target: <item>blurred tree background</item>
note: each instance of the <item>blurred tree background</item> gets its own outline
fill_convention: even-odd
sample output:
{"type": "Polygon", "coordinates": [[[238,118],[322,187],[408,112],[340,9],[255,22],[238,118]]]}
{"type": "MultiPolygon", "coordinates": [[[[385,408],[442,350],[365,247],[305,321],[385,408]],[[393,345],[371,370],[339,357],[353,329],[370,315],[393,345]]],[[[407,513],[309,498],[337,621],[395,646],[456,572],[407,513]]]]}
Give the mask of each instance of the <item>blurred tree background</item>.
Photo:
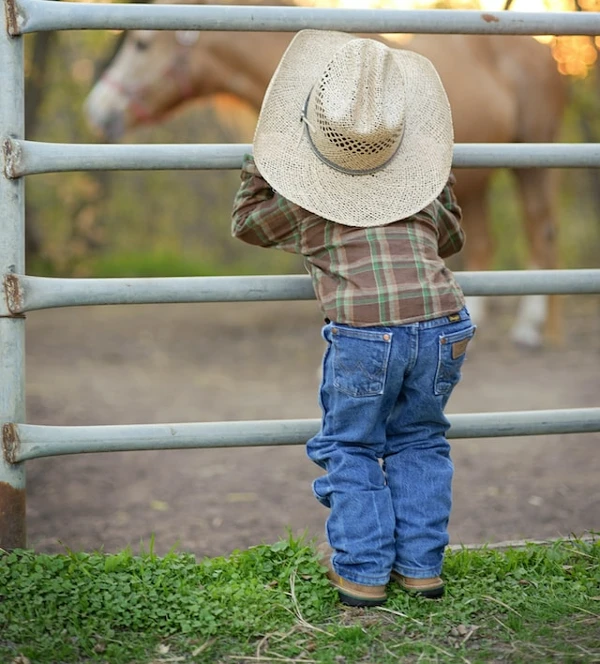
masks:
{"type": "MultiPolygon", "coordinates": [[[[28,274],[60,276],[162,276],[301,272],[300,260],[281,252],[263,252],[230,238],[230,210],[239,180],[238,171],[141,171],[137,172],[90,172],[37,175],[26,178],[27,208],[28,274]]],[[[90,143],[96,140],[84,122],[83,103],[101,69],[119,43],[120,34],[108,31],[77,31],[26,35],[26,139],[51,142],[90,143]]],[[[600,174],[597,170],[566,169],[561,172],[559,217],[561,226],[560,242],[563,267],[600,267],[600,174]]],[[[559,70],[570,79],[571,98],[563,130],[563,142],[599,142],[600,132],[600,68],[598,61],[599,38],[585,37],[552,38],[552,48],[559,70]]],[[[163,123],[130,132],[124,141],[132,143],[224,143],[251,142],[255,114],[240,105],[193,102],[163,123]]],[[[498,245],[496,268],[515,269],[525,267],[521,212],[509,171],[498,171],[491,194],[495,234],[498,245]]],[[[563,8],[585,11],[600,11],[600,0],[580,0],[563,8]]],[[[451,6],[476,8],[472,0],[455,0],[451,6]]]]}

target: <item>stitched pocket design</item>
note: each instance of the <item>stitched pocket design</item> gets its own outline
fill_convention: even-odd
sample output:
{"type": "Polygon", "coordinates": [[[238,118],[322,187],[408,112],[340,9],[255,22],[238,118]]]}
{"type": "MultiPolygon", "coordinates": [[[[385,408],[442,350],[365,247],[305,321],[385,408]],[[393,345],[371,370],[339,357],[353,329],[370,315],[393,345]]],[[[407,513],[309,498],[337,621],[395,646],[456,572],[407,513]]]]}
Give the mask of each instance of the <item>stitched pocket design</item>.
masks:
{"type": "Polygon", "coordinates": [[[341,327],[334,327],[331,331],[332,348],[333,348],[334,385],[336,389],[352,397],[364,397],[381,395],[384,390],[391,346],[392,333],[385,333],[366,330],[348,329],[341,327]]]}
{"type": "Polygon", "coordinates": [[[460,381],[461,375],[461,368],[463,364],[467,347],[469,342],[473,338],[476,329],[474,325],[461,331],[445,335],[440,335],[439,340],[439,351],[438,364],[435,379],[434,390],[436,395],[446,395],[450,394],[455,385],[460,381]]]}

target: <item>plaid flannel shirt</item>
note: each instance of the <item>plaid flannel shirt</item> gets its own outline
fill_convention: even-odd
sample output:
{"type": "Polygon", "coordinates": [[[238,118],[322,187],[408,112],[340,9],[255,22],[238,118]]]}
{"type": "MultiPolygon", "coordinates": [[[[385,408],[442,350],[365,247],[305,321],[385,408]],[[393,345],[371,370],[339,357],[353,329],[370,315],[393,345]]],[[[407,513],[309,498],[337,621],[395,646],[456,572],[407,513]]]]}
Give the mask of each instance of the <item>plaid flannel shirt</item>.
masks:
{"type": "Polygon", "coordinates": [[[303,256],[312,280],[315,293],[325,317],[335,322],[360,327],[404,324],[437,318],[459,312],[464,307],[464,296],[452,273],[444,264],[444,259],[460,251],[464,242],[464,233],[460,226],[461,212],[453,192],[453,174],[438,198],[416,215],[384,226],[365,228],[352,227],[326,220],[296,205],[274,191],[260,174],[251,155],[245,155],[241,172],[241,184],[233,205],[232,235],[247,243],[264,247],[274,247],[303,256]]]}

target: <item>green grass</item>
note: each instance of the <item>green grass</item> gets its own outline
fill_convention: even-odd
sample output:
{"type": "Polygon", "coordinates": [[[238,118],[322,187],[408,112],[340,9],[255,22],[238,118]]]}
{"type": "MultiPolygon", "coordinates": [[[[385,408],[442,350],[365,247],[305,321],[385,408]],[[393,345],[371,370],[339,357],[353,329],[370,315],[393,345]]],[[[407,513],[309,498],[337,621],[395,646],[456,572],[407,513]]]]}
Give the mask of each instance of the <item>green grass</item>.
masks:
{"type": "Polygon", "coordinates": [[[162,558],[147,550],[135,555],[129,550],[113,555],[68,552],[61,555],[43,555],[28,551],[0,552],[0,662],[106,662],[112,664],[187,662],[320,662],[333,664],[407,662],[600,662],[600,541],[564,540],[548,546],[529,544],[525,548],[502,551],[485,549],[450,551],[444,567],[448,595],[438,602],[412,598],[392,587],[386,607],[371,609],[349,609],[339,605],[312,547],[291,537],[276,543],[233,552],[229,557],[197,561],[189,554],[172,552],[162,558]]]}

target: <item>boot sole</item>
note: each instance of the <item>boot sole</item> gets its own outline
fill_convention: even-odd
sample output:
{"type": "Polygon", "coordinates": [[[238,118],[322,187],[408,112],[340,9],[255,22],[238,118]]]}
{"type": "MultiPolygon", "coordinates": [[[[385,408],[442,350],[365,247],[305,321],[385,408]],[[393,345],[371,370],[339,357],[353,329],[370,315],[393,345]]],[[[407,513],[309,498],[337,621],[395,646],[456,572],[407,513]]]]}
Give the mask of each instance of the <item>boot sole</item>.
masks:
{"type": "Polygon", "coordinates": [[[445,591],[444,586],[428,590],[418,590],[407,588],[401,584],[399,584],[402,589],[409,594],[423,597],[427,599],[439,599],[443,596],[445,591]]]}
{"type": "Polygon", "coordinates": [[[376,599],[370,599],[358,598],[347,594],[343,592],[338,589],[339,601],[345,605],[353,607],[373,607],[383,605],[386,601],[387,597],[376,599]]]}
{"type": "Polygon", "coordinates": [[[445,584],[431,588],[426,588],[422,589],[407,587],[393,572],[390,579],[397,584],[401,589],[411,595],[423,597],[427,599],[439,599],[445,594],[445,584]]]}

